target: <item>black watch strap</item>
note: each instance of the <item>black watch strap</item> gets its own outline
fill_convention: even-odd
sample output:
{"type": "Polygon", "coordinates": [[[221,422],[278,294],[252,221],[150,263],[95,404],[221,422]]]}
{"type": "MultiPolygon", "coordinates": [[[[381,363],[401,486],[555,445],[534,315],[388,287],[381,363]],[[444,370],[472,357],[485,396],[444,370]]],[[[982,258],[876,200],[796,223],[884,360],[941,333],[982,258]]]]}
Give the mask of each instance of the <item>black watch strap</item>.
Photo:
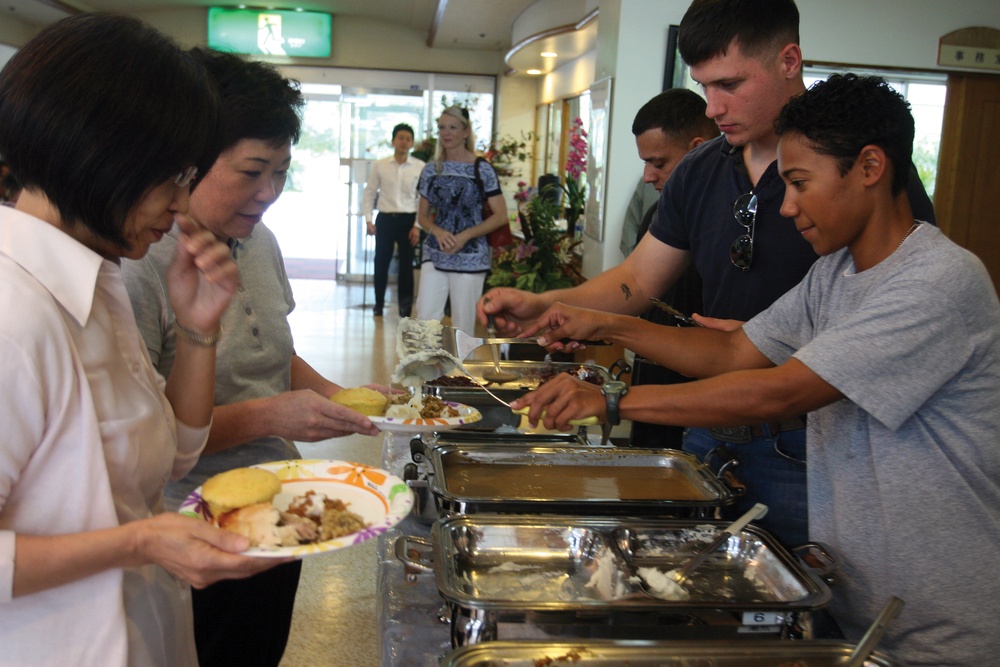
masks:
{"type": "Polygon", "coordinates": [[[612,425],[617,425],[621,422],[620,413],[620,399],[627,394],[628,388],[624,382],[620,381],[614,381],[603,384],[602,388],[602,393],[604,394],[606,402],[606,411],[608,422],[612,425]]]}

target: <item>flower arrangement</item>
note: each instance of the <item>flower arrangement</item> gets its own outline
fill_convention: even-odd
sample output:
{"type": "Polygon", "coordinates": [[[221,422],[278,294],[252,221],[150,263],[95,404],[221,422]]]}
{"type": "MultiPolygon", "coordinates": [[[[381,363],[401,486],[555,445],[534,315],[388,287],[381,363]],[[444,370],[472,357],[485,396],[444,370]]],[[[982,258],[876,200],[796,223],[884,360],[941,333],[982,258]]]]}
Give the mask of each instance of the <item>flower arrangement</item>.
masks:
{"type": "Polygon", "coordinates": [[[523,205],[530,201],[535,196],[535,188],[531,187],[524,181],[519,181],[517,184],[517,190],[513,196],[514,200],[518,202],[519,210],[522,204],[523,205]]]}
{"type": "Polygon", "coordinates": [[[495,251],[492,270],[486,282],[491,286],[508,286],[536,293],[578,285],[584,279],[580,271],[580,259],[573,249],[580,243],[558,229],[555,222],[559,214],[558,205],[548,197],[536,196],[521,181],[515,199],[522,195],[524,203],[518,206],[525,240],[516,239],[514,244],[495,251]]]}
{"type": "Polygon", "coordinates": [[[569,134],[569,149],[565,169],[566,173],[564,187],[566,199],[567,218],[572,225],[582,213],[586,202],[586,186],[583,175],[586,170],[586,164],[588,148],[587,138],[588,134],[583,128],[582,118],[574,119],[569,134]]]}
{"type": "Polygon", "coordinates": [[[517,163],[527,162],[531,157],[531,148],[536,137],[533,132],[521,132],[520,140],[508,135],[495,137],[483,153],[483,157],[492,165],[499,178],[504,179],[519,176],[520,172],[517,163]]]}

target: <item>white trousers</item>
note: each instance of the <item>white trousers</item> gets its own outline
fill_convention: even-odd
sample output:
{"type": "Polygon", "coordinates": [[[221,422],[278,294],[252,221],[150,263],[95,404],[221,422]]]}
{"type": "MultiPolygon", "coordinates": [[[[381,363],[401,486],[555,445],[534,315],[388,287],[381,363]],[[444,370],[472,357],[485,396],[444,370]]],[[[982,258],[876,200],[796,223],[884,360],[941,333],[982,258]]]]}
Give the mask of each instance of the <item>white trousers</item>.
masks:
{"type": "Polygon", "coordinates": [[[476,302],[482,296],[486,273],[471,273],[438,271],[431,262],[424,262],[421,266],[419,285],[416,304],[416,317],[420,319],[441,320],[444,316],[445,305],[450,295],[452,326],[471,335],[475,335],[476,313],[476,302]]]}

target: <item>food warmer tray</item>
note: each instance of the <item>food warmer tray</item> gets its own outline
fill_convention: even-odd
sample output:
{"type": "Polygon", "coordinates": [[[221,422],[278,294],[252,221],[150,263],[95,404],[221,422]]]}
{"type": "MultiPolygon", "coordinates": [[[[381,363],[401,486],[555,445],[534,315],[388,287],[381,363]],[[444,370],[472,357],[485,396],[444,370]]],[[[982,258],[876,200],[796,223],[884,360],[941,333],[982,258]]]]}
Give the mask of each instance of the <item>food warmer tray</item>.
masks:
{"type": "Polygon", "coordinates": [[[540,625],[596,624],[611,627],[635,626],[655,633],[627,638],[683,638],[708,639],[759,636],[811,638],[813,621],[811,612],[828,604],[830,589],[771,536],[751,524],[732,537],[685,582],[680,593],[657,591],[651,571],[668,575],[708,544],[725,523],[689,520],[582,517],[480,515],[455,517],[434,523],[430,541],[404,536],[396,542],[396,557],[417,570],[433,570],[437,588],[450,607],[453,647],[497,639],[497,623],[528,622],[540,625]],[[430,564],[413,556],[426,553],[430,564]]]}
{"type": "MultiPolygon", "coordinates": [[[[598,365],[567,362],[525,361],[504,361],[499,362],[500,371],[519,374],[517,380],[500,384],[487,381],[484,376],[495,369],[493,361],[467,361],[463,364],[472,376],[471,380],[487,386],[500,399],[508,403],[537,388],[543,382],[565,371],[598,385],[617,379],[620,374],[629,370],[621,361],[612,366],[611,370],[598,365]]],[[[504,425],[517,427],[520,423],[521,416],[513,413],[508,408],[482,389],[468,386],[438,386],[432,381],[421,386],[423,394],[439,396],[442,400],[457,402],[475,407],[482,413],[483,419],[462,429],[469,430],[493,430],[504,425]]],[[[463,375],[456,371],[455,376],[463,375]]]]}
{"type": "MultiPolygon", "coordinates": [[[[590,640],[575,642],[536,640],[496,641],[459,648],[448,654],[441,663],[441,667],[585,667],[727,667],[841,667],[847,665],[854,647],[846,642],[830,640],[801,641],[765,640],[750,642],[735,640],[720,640],[711,642],[689,641],[668,641],[590,640]]],[[[897,667],[898,663],[883,653],[875,651],[861,664],[865,667],[897,667]]]]}
{"type": "Polygon", "coordinates": [[[716,517],[720,508],[733,502],[735,493],[694,456],[678,450],[623,447],[577,447],[462,445],[439,445],[430,450],[427,462],[405,472],[404,477],[416,493],[416,514],[426,520],[448,514],[509,513],[517,514],[628,515],[690,517],[716,517]],[[428,489],[435,502],[431,507],[428,489]]]}
{"type": "Polygon", "coordinates": [[[554,433],[491,432],[468,430],[456,430],[423,435],[410,441],[411,458],[416,464],[425,462],[434,448],[444,446],[474,445],[527,447],[534,446],[575,447],[590,447],[595,446],[585,436],[578,433],[554,433]]]}

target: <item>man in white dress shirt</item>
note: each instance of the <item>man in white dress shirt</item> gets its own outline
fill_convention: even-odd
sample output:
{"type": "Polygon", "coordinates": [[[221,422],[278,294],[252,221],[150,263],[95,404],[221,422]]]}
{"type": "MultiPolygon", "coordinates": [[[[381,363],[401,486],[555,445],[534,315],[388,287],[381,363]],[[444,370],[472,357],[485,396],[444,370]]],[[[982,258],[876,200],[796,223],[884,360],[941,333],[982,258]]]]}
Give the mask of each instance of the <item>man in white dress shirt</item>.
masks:
{"type": "Polygon", "coordinates": [[[389,268],[394,251],[398,252],[399,265],[398,276],[398,303],[400,317],[409,317],[413,301],[413,268],[414,248],[420,239],[419,228],[415,226],[417,205],[417,184],[424,162],[409,155],[414,143],[414,133],[411,125],[400,123],[393,128],[392,141],[394,155],[378,161],[374,164],[363,194],[362,211],[367,223],[368,235],[375,235],[374,281],[375,295],[374,316],[381,317],[383,313],[389,268]],[[378,215],[375,219],[372,214],[377,207],[378,215]]]}

